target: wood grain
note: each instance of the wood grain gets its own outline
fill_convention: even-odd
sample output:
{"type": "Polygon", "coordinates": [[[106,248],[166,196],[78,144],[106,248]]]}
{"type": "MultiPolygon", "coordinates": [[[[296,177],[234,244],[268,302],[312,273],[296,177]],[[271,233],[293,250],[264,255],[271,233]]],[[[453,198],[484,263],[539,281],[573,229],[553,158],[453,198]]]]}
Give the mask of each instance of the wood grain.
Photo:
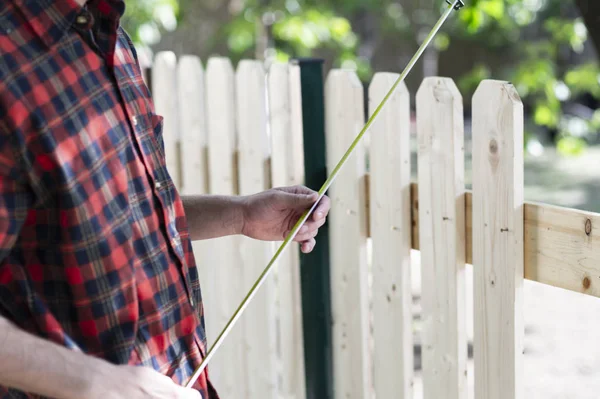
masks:
{"type": "MultiPolygon", "coordinates": [[[[269,110],[271,129],[271,143],[272,147],[271,160],[272,169],[271,174],[273,187],[290,186],[304,183],[303,141],[299,65],[273,64],[270,69],[268,78],[269,110]]],[[[281,366],[280,397],[287,399],[306,399],[302,312],[300,276],[300,253],[298,245],[292,245],[281,256],[276,266],[276,280],[278,291],[278,323],[280,347],[279,351],[281,366]]]]}
{"type": "Polygon", "coordinates": [[[156,54],[152,71],[152,85],[153,97],[155,104],[156,113],[164,118],[162,135],[165,151],[165,159],[168,172],[172,179],[175,186],[179,189],[181,188],[181,166],[179,162],[178,144],[180,139],[179,134],[179,125],[177,65],[177,59],[175,54],[170,51],[163,51],[156,54]]]}
{"type": "MultiPolygon", "coordinates": [[[[552,286],[597,297],[600,297],[600,214],[569,208],[530,202],[524,202],[524,278],[552,286]]],[[[466,264],[472,264],[472,193],[469,189],[465,192],[466,264]]],[[[418,197],[418,184],[411,183],[412,224],[412,249],[419,250],[418,197]]]]}
{"type": "MultiPolygon", "coordinates": [[[[372,292],[374,348],[373,361],[375,394],[379,398],[413,399],[413,351],[404,349],[413,347],[411,276],[411,229],[410,220],[404,216],[410,213],[410,178],[411,174],[410,155],[410,97],[406,87],[403,83],[395,92],[370,129],[370,169],[372,178],[369,182],[369,199],[370,229],[372,240],[372,264],[373,286],[372,292]]],[[[376,108],[399,75],[390,73],[376,73],[369,89],[369,101],[371,113],[376,108]]]]}
{"type": "MultiPolygon", "coordinates": [[[[252,60],[242,60],[238,65],[236,76],[236,108],[237,114],[239,194],[247,196],[268,190],[270,183],[270,170],[268,166],[269,152],[269,144],[267,130],[267,120],[265,72],[261,62],[252,60]]],[[[277,287],[275,279],[270,279],[265,282],[240,320],[243,333],[243,353],[247,367],[247,395],[251,398],[257,397],[267,399],[278,399],[278,370],[276,308],[277,287]]],[[[269,262],[274,252],[273,243],[239,236],[242,274],[242,292],[248,292],[269,262]]]]}
{"type": "Polygon", "coordinates": [[[424,80],[417,94],[418,177],[420,184],[418,213],[420,230],[422,286],[421,290],[423,311],[422,350],[424,399],[446,398],[451,399],[462,399],[467,397],[467,351],[465,283],[464,127],[462,97],[453,81],[446,78],[431,77],[424,80]]]}
{"type": "MultiPolygon", "coordinates": [[[[237,187],[236,141],[236,116],[234,71],[229,59],[222,57],[211,57],[208,62],[206,71],[209,183],[209,194],[226,195],[238,195],[237,187]]],[[[203,255],[205,264],[210,265],[212,277],[203,287],[213,287],[212,303],[207,303],[205,308],[208,344],[210,346],[227,322],[243,298],[241,257],[239,251],[240,237],[230,236],[206,241],[210,246],[210,251],[203,255]]],[[[224,397],[239,398],[248,397],[247,368],[243,354],[244,331],[240,328],[234,328],[208,367],[220,395],[224,397]]]]}
{"type": "Polygon", "coordinates": [[[514,87],[504,82],[485,80],[480,85],[473,98],[473,188],[472,223],[473,239],[474,331],[475,397],[490,399],[519,399],[523,397],[523,345],[524,333],[523,310],[523,279],[524,261],[523,224],[524,187],[523,174],[524,169],[523,148],[523,106],[514,87]]]}
{"type": "MultiPolygon", "coordinates": [[[[366,243],[366,191],[364,187],[365,164],[364,147],[359,145],[329,190],[329,195],[332,203],[329,218],[331,283],[334,380],[334,397],[341,399],[366,399],[370,397],[370,378],[368,346],[369,323],[368,316],[368,281],[366,243]]],[[[363,90],[359,80],[354,72],[340,70],[332,70],[327,77],[325,94],[327,163],[331,171],[364,125],[363,108],[363,90]]]]}

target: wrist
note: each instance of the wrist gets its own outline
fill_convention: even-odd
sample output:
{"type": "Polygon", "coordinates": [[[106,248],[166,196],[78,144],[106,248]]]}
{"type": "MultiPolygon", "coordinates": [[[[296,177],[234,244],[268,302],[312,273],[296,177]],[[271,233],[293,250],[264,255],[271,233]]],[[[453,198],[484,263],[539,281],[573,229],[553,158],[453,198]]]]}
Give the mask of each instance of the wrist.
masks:
{"type": "Polygon", "coordinates": [[[234,202],[235,202],[234,209],[234,234],[238,235],[242,235],[246,236],[247,226],[248,220],[249,206],[248,202],[249,196],[239,196],[235,197],[234,202]]]}

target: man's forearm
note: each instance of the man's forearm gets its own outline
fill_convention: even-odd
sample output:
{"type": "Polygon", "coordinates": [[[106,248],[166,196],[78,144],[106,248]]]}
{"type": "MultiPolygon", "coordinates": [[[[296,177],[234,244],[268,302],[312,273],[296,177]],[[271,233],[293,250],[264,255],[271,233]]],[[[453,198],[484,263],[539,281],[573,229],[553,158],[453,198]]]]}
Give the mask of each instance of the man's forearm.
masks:
{"type": "Polygon", "coordinates": [[[238,196],[200,195],[196,196],[183,196],[182,200],[190,233],[190,238],[192,241],[209,239],[232,235],[241,234],[242,231],[244,215],[243,206],[244,197],[238,196]]]}
{"type": "Polygon", "coordinates": [[[89,391],[95,379],[101,378],[104,370],[110,367],[108,363],[79,352],[73,351],[37,337],[18,328],[4,318],[0,316],[0,385],[39,395],[56,398],[84,398],[89,391]]]}

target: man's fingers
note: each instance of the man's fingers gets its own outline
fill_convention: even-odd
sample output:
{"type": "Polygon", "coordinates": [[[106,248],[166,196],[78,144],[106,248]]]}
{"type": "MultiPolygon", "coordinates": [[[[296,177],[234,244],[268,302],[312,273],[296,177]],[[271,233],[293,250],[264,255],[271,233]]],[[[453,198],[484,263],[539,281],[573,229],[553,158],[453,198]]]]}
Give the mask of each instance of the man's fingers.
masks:
{"type": "Polygon", "coordinates": [[[313,213],[312,218],[312,219],[316,221],[319,220],[324,220],[326,217],[329,211],[331,206],[331,202],[328,196],[323,196],[319,202],[319,203],[313,213]]]}
{"type": "MultiPolygon", "coordinates": [[[[323,226],[326,220],[325,218],[315,221],[307,220],[295,236],[293,241],[297,242],[301,242],[316,236],[319,228],[323,226]]],[[[291,230],[291,229],[286,231],[283,235],[284,240],[288,236],[291,230]]]]}
{"type": "Polygon", "coordinates": [[[299,242],[304,242],[312,238],[316,237],[318,233],[318,229],[313,229],[306,232],[306,233],[297,235],[294,239],[294,241],[299,242]]]}
{"type": "Polygon", "coordinates": [[[314,248],[316,244],[316,240],[313,238],[309,239],[311,240],[306,241],[301,244],[301,251],[304,253],[310,253],[314,248]]]}

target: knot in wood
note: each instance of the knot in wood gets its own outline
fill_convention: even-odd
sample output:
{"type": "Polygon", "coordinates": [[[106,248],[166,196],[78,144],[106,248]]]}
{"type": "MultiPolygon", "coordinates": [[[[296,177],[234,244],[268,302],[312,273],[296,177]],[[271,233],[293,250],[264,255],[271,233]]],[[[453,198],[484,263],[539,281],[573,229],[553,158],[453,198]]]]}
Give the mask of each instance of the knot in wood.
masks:
{"type": "Polygon", "coordinates": [[[591,279],[590,281],[589,277],[585,277],[582,282],[584,289],[588,290],[591,285],[591,279]]]}
{"type": "Polygon", "coordinates": [[[587,219],[585,223],[585,231],[586,235],[590,236],[592,229],[592,224],[590,219],[587,219]]]}
{"type": "Polygon", "coordinates": [[[498,144],[496,140],[494,139],[492,139],[489,144],[489,150],[492,154],[496,154],[498,151],[498,144]]]}

